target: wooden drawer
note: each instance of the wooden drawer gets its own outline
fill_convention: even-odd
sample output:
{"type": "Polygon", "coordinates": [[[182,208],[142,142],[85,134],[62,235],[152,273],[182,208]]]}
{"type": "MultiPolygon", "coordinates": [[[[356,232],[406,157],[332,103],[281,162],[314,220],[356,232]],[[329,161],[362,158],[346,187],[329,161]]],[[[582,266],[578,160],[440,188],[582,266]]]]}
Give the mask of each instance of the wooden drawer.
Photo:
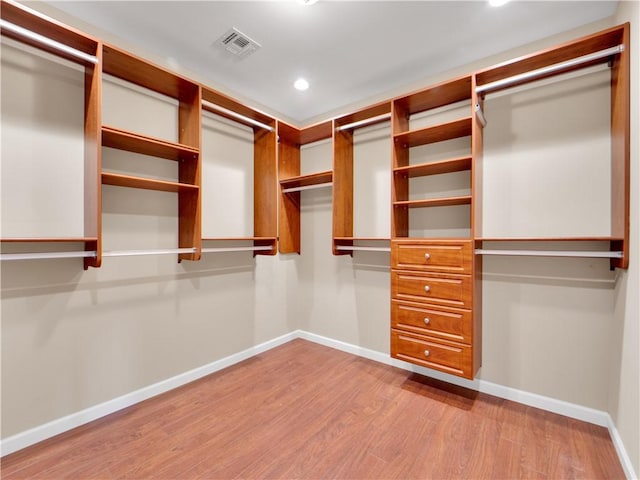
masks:
{"type": "Polygon", "coordinates": [[[465,275],[454,275],[422,274],[411,272],[391,271],[391,284],[392,298],[454,307],[472,309],[472,277],[465,275]]]}
{"type": "Polygon", "coordinates": [[[391,357],[426,367],[436,369],[451,374],[468,378],[472,378],[472,347],[451,342],[444,342],[424,336],[410,334],[392,329],[391,334],[391,357]]]}
{"type": "Polygon", "coordinates": [[[391,327],[423,335],[442,337],[448,340],[463,343],[470,344],[472,335],[472,311],[466,310],[449,308],[449,309],[426,306],[422,304],[392,300],[391,305],[391,327]]]}
{"type": "Polygon", "coordinates": [[[438,241],[393,241],[391,249],[391,262],[392,268],[460,274],[471,274],[472,270],[473,255],[472,242],[460,240],[453,241],[442,240],[438,241]]]}

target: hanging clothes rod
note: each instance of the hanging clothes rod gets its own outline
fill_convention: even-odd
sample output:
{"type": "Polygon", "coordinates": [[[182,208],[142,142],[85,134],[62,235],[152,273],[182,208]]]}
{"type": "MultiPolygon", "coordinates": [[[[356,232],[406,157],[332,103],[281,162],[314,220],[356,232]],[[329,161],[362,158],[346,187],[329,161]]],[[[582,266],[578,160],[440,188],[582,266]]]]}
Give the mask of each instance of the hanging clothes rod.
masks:
{"type": "Polygon", "coordinates": [[[365,119],[363,120],[340,126],[336,129],[339,131],[347,130],[362,126],[367,125],[381,121],[392,118],[390,113],[385,113],[387,114],[383,114],[365,119]]]}
{"type": "Polygon", "coordinates": [[[85,62],[96,64],[99,62],[97,57],[86,53],[44,36],[9,22],[0,19],[0,27],[17,35],[54,49],[72,56],[85,62]]]}
{"type": "Polygon", "coordinates": [[[217,105],[211,102],[202,99],[202,106],[208,109],[217,111],[251,124],[267,130],[271,132],[275,129],[270,126],[246,116],[240,114],[233,111],[217,105]]]}
{"type": "Polygon", "coordinates": [[[586,63],[620,53],[624,51],[624,45],[620,45],[589,54],[570,60],[509,77],[482,85],[476,87],[476,92],[479,93],[492,91],[518,83],[524,80],[532,79],[569,68],[578,65],[586,63]]]}
{"type": "Polygon", "coordinates": [[[475,255],[491,255],[514,256],[532,256],[555,257],[571,257],[594,258],[623,258],[623,252],[619,251],[555,251],[533,250],[503,250],[481,249],[475,249],[475,255]]]}
{"type": "Polygon", "coordinates": [[[306,186],[294,187],[286,188],[281,191],[284,193],[289,193],[307,190],[322,188],[330,187],[332,186],[332,182],[328,182],[324,183],[306,186]]]}
{"type": "Polygon", "coordinates": [[[392,248],[388,247],[377,247],[355,246],[348,246],[340,245],[335,248],[341,251],[365,251],[386,252],[390,252],[392,248]]]}
{"type": "Polygon", "coordinates": [[[246,246],[244,247],[218,247],[202,248],[201,251],[203,253],[216,253],[231,252],[254,251],[269,251],[273,248],[269,246],[246,246]]]}
{"type": "Polygon", "coordinates": [[[194,248],[179,248],[175,249],[168,249],[146,250],[130,250],[108,251],[103,252],[102,257],[138,256],[151,255],[179,254],[196,253],[198,249],[194,248]]]}
{"type": "Polygon", "coordinates": [[[68,252],[50,252],[28,253],[14,253],[0,254],[0,260],[4,261],[19,260],[44,259],[67,258],[94,258],[98,255],[96,251],[70,251],[68,252]]]}

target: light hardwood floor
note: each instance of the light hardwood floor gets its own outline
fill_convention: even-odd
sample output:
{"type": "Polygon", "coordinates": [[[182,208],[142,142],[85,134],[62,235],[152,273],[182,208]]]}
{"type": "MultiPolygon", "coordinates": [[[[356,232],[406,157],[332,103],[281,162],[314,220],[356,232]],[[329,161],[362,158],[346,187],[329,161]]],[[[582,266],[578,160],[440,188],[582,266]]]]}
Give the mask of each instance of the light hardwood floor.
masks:
{"type": "Polygon", "coordinates": [[[436,381],[309,342],[296,340],[195,382],[3,458],[1,469],[2,479],[109,479],[113,478],[196,479],[260,479],[283,478],[316,479],[526,479],[620,479],[625,478],[607,429],[436,381]]]}

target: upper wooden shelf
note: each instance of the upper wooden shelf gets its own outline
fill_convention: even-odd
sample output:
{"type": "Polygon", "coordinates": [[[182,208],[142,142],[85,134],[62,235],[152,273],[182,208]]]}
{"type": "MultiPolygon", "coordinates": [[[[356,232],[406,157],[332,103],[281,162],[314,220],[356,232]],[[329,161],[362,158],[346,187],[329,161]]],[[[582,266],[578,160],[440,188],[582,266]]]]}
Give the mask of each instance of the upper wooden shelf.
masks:
{"type": "Polygon", "coordinates": [[[187,79],[172,72],[116,47],[103,44],[103,72],[176,99],[190,98],[198,91],[199,87],[196,83],[192,82],[187,79]]]}
{"type": "Polygon", "coordinates": [[[616,241],[620,241],[624,238],[595,236],[587,236],[583,237],[476,237],[474,241],[483,242],[556,242],[593,242],[616,241]]]}
{"type": "Polygon", "coordinates": [[[101,173],[103,184],[117,186],[161,191],[177,193],[180,192],[198,192],[199,186],[195,185],[145,178],[106,172],[101,173]]]}
{"type": "Polygon", "coordinates": [[[366,126],[372,125],[390,120],[391,106],[391,102],[387,101],[366,108],[362,110],[336,118],[335,123],[336,128],[338,128],[360,122],[366,122],[366,126]],[[371,121],[367,120],[375,119],[371,121]],[[389,118],[384,118],[386,116],[389,118]]]}
{"type": "Polygon", "coordinates": [[[279,120],[278,123],[277,130],[278,132],[279,140],[282,141],[299,146],[322,140],[328,139],[332,137],[333,122],[330,120],[318,123],[302,129],[299,129],[279,120]]]}
{"type": "MultiPolygon", "coordinates": [[[[11,1],[2,0],[0,10],[0,17],[7,22],[20,27],[91,56],[97,56],[98,40],[65,25],[40,13],[11,1]]],[[[79,58],[53,47],[22,36],[8,30],[2,29],[2,34],[32,46],[72,61],[77,62],[79,58]]]]}
{"type": "Polygon", "coordinates": [[[471,170],[472,162],[472,156],[464,156],[466,157],[461,157],[422,164],[399,167],[393,170],[395,174],[404,174],[411,178],[448,173],[471,170]]]}
{"type": "Polygon", "coordinates": [[[401,133],[394,135],[394,141],[399,144],[409,147],[419,146],[471,135],[472,127],[472,117],[465,117],[465,118],[441,124],[401,133]]]}
{"type": "Polygon", "coordinates": [[[440,83],[419,91],[394,99],[395,108],[401,110],[409,115],[470,99],[472,92],[472,81],[471,76],[465,76],[460,78],[440,83]]]}
{"type": "Polygon", "coordinates": [[[0,238],[0,242],[7,243],[64,243],[87,242],[94,242],[99,239],[96,237],[13,237],[11,238],[0,238]]]}
{"type": "Polygon", "coordinates": [[[282,188],[291,188],[300,187],[323,184],[332,182],[332,178],[333,176],[332,171],[325,171],[321,172],[307,175],[303,175],[280,180],[280,184],[282,188]]]}
{"type": "Polygon", "coordinates": [[[176,161],[182,159],[194,159],[198,157],[199,153],[198,149],[185,145],[169,142],[164,140],[142,135],[135,133],[108,126],[102,126],[102,146],[108,147],[176,161]]]}
{"type": "MultiPolygon", "coordinates": [[[[624,29],[619,26],[533,54],[520,57],[494,66],[476,73],[476,85],[480,86],[539,69],[571,60],[619,45],[624,44],[624,29]]],[[[608,58],[601,58],[589,63],[578,64],[553,73],[555,75],[587,67],[592,64],[607,63],[608,58]]],[[[526,80],[521,82],[510,84],[508,88],[525,83],[531,80],[526,80]]],[[[535,77],[536,81],[545,77],[535,77]]]]}
{"type": "Polygon", "coordinates": [[[428,207],[467,205],[471,203],[472,196],[459,196],[457,197],[451,197],[428,199],[418,200],[398,201],[393,203],[394,206],[399,207],[417,208],[428,207]]]}
{"type": "Polygon", "coordinates": [[[206,87],[202,85],[202,100],[213,104],[225,110],[236,113],[238,115],[231,115],[220,110],[208,108],[206,105],[203,105],[203,109],[224,117],[233,121],[239,122],[252,128],[256,128],[255,124],[245,120],[241,117],[255,121],[275,129],[276,123],[275,119],[257,111],[221,93],[206,87]]]}

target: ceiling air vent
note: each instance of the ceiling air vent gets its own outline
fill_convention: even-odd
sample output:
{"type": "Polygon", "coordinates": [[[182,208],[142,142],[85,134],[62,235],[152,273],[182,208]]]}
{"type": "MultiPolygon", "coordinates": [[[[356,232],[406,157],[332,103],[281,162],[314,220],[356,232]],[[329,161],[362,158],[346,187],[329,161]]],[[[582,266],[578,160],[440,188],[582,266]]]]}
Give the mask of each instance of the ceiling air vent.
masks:
{"type": "Polygon", "coordinates": [[[233,54],[240,57],[245,57],[259,49],[261,45],[235,28],[231,28],[217,40],[216,44],[220,45],[233,54]]]}

